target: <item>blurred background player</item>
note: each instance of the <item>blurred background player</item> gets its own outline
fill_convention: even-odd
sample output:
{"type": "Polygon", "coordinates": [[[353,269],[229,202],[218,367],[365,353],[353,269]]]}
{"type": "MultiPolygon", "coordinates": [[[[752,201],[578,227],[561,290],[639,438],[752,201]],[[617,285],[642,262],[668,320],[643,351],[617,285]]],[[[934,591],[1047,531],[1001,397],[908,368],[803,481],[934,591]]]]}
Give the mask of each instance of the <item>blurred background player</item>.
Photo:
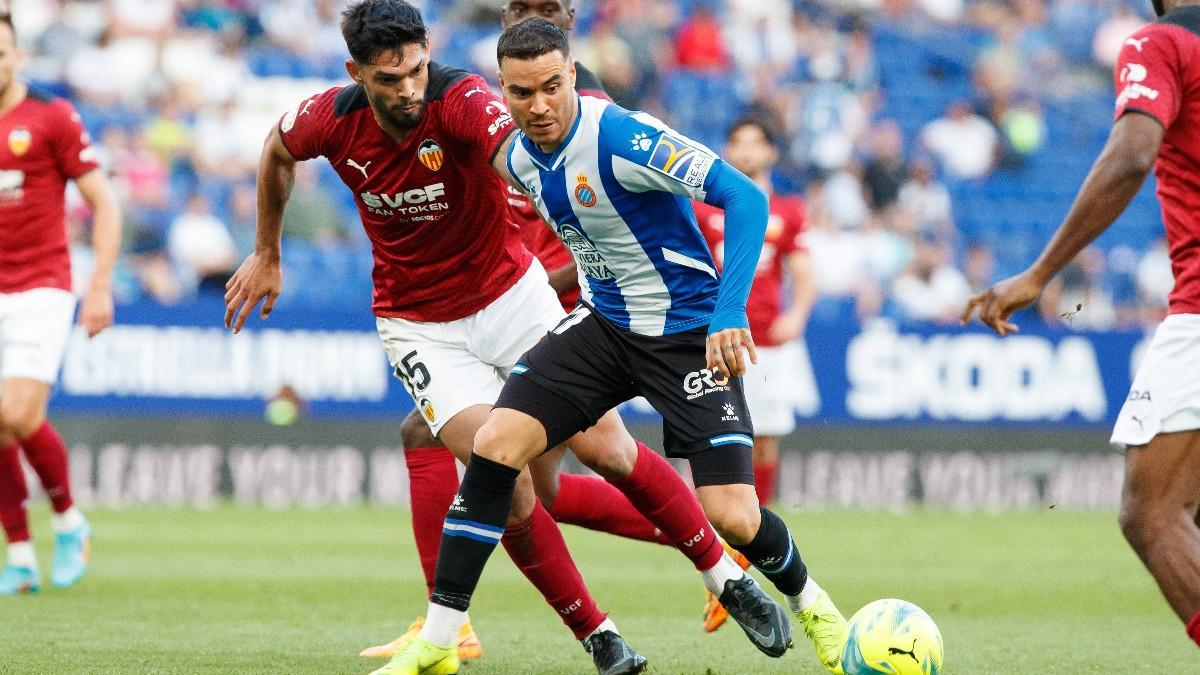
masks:
{"type": "Polygon", "coordinates": [[[71,332],[77,299],[72,293],[65,218],[65,188],[73,180],[93,212],[94,271],[79,311],[79,322],[91,338],[113,323],[113,304],[109,281],[120,244],[121,218],[118,205],[104,173],[98,167],[96,154],[76,112],[67,101],[42,95],[16,79],[22,60],[10,16],[0,15],[0,137],[6,140],[0,147],[0,379],[0,520],[8,542],[7,565],[0,575],[0,596],[40,590],[41,578],[30,537],[26,502],[29,495],[20,459],[21,451],[39,478],[53,508],[52,524],[57,536],[50,581],[65,588],[78,582],[86,570],[92,529],[71,498],[66,445],[46,418],[48,400],[71,332]]]}
{"type": "MultiPolygon", "coordinates": [[[[769,197],[770,212],[765,238],[747,303],[746,309],[759,360],[759,365],[743,378],[747,403],[754,426],[753,466],[756,492],[761,505],[766,506],[772,501],[777,481],[779,454],[779,438],[795,430],[795,352],[789,343],[802,336],[816,295],[810,260],[802,241],[805,224],[804,202],[800,197],[776,193],[772,188],[772,170],[780,156],[774,131],[764,121],[747,118],[734,124],[729,131],[723,156],[727,162],[755,182],[769,197]],[[783,284],[785,269],[789,285],[790,306],[783,308],[783,284]]],[[[724,266],[724,212],[702,202],[693,202],[697,221],[713,253],[719,270],[724,266]]],[[[724,623],[727,614],[715,596],[709,593],[704,618],[704,629],[712,633],[724,623]]]]}
{"type": "MultiPolygon", "coordinates": [[[[765,240],[747,304],[747,311],[760,362],[755,372],[744,379],[747,401],[755,427],[754,461],[755,487],[761,504],[766,505],[772,501],[777,482],[779,439],[795,430],[794,387],[789,375],[795,371],[788,344],[802,336],[817,293],[808,252],[804,247],[805,215],[804,202],[799,196],[778,194],[772,188],[772,170],[780,157],[775,132],[764,121],[745,118],[730,129],[723,155],[726,161],[753,180],[769,196],[770,212],[765,240]],[[783,280],[789,279],[789,305],[784,309],[783,280]]],[[[702,202],[694,202],[697,220],[720,268],[724,263],[724,213],[702,202]]]]}
{"type": "Polygon", "coordinates": [[[1010,319],[1014,312],[1033,303],[1049,282],[1125,210],[1153,167],[1155,171],[1175,283],[1169,298],[1169,316],[1160,324],[1135,376],[1130,392],[1117,418],[1111,440],[1128,448],[1119,524],[1125,536],[1157,582],[1168,603],[1185,624],[1188,636],[1200,646],[1200,339],[1200,192],[1195,188],[1200,181],[1200,3],[1193,1],[1153,0],[1159,21],[1143,28],[1124,41],[1114,71],[1117,94],[1115,121],[1105,148],[1085,180],[1068,215],[1034,264],[1017,276],[1003,281],[970,299],[962,318],[964,325],[977,310],[982,321],[1001,335],[1018,331],[1010,319]]]}

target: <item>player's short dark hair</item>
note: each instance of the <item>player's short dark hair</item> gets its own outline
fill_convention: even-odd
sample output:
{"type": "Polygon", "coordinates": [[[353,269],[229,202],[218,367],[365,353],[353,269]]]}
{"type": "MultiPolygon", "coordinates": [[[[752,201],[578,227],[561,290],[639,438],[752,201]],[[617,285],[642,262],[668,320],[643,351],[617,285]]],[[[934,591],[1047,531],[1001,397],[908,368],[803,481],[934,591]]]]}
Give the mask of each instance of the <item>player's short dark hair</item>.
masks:
{"type": "Polygon", "coordinates": [[[734,122],[729,128],[726,135],[726,140],[731,139],[735,133],[744,128],[751,127],[758,129],[763,135],[766,141],[772,148],[779,148],[779,134],[772,124],[765,120],[758,117],[744,117],[734,122]]]}
{"type": "Polygon", "coordinates": [[[565,57],[569,55],[569,45],[567,35],[559,26],[543,18],[537,17],[520,22],[506,29],[500,37],[497,47],[497,58],[498,62],[508,58],[523,60],[532,60],[555,51],[561,52],[565,57]]]}
{"type": "Polygon", "coordinates": [[[404,0],[362,0],[346,8],[341,25],[342,34],[352,58],[360,64],[372,63],[380,54],[401,49],[406,45],[415,43],[424,44],[427,38],[427,31],[419,10],[404,0]]]}

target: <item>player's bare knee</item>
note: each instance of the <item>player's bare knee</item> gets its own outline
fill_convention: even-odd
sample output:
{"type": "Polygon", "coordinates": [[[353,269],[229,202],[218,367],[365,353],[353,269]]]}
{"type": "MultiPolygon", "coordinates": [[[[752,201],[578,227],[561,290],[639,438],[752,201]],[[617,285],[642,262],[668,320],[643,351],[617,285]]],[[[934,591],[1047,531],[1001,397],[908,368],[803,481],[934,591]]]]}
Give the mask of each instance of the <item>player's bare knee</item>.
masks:
{"type": "Polygon", "coordinates": [[[0,404],[0,428],[7,434],[20,438],[26,438],[34,433],[44,421],[45,415],[35,401],[26,400],[16,397],[6,397],[0,404]]]}
{"type": "Polygon", "coordinates": [[[441,445],[433,435],[421,416],[414,411],[401,422],[400,429],[402,444],[405,449],[418,448],[437,447],[441,445]]]}
{"type": "Polygon", "coordinates": [[[744,545],[750,543],[758,532],[761,522],[761,516],[756,503],[752,509],[739,504],[732,504],[727,508],[722,509],[718,512],[708,513],[710,520],[722,538],[734,545],[744,545]]]}
{"type": "Polygon", "coordinates": [[[517,428],[494,418],[478,430],[475,436],[473,450],[474,454],[508,466],[523,468],[541,452],[542,448],[536,448],[536,440],[517,428]]]}

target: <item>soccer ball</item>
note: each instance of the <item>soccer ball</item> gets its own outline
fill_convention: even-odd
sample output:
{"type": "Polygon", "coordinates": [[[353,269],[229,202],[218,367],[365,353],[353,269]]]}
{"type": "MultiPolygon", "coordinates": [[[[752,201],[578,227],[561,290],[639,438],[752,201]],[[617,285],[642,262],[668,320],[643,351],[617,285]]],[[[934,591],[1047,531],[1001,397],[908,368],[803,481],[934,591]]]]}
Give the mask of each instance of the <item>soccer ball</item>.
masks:
{"type": "Polygon", "coordinates": [[[943,641],[937,626],[926,612],[912,603],[897,599],[884,599],[869,603],[853,615],[849,622],[847,638],[843,649],[841,662],[845,675],[865,675],[877,673],[896,675],[936,675],[941,670],[943,662],[943,641]]]}

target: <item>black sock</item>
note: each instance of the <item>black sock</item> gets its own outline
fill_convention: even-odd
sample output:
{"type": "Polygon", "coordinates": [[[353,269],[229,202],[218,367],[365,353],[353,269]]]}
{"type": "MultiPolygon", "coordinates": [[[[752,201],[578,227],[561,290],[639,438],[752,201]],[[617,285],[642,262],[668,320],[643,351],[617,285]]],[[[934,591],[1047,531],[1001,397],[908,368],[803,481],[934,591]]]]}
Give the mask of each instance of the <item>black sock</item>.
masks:
{"type": "Polygon", "coordinates": [[[765,508],[760,507],[761,519],[760,528],[752,541],[745,545],[733,547],[745,555],[757,569],[773,583],[780,592],[790,596],[798,596],[807,581],[808,573],[786,525],[780,517],[765,508]]]}
{"type": "Polygon", "coordinates": [[[434,603],[462,611],[466,611],[488,558],[501,538],[512,506],[512,499],[519,470],[501,464],[472,453],[458,493],[447,514],[436,568],[434,586],[430,599],[434,603]]]}

